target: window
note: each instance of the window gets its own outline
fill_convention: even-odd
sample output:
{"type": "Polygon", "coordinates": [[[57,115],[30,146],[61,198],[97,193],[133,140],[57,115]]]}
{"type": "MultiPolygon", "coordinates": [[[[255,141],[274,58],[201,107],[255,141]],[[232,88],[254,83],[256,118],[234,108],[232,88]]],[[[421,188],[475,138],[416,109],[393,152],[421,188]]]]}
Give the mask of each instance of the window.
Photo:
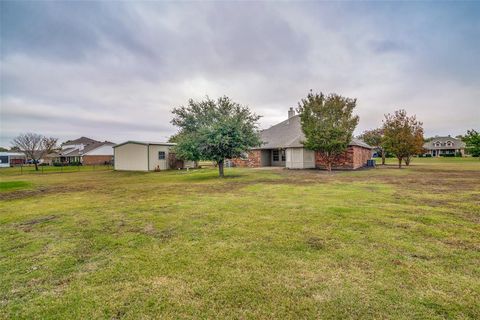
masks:
{"type": "Polygon", "coordinates": [[[273,161],[279,161],[279,150],[273,150],[272,153],[273,157],[273,161]]]}
{"type": "Polygon", "coordinates": [[[8,156],[0,156],[0,163],[5,164],[5,163],[9,163],[9,161],[8,156]]]}
{"type": "Polygon", "coordinates": [[[276,162],[278,161],[282,161],[282,162],[286,161],[285,149],[278,149],[276,150],[272,150],[272,154],[273,158],[272,160],[276,162]]]}
{"type": "Polygon", "coordinates": [[[161,160],[165,160],[165,152],[163,151],[159,151],[158,154],[158,159],[161,160]]]}

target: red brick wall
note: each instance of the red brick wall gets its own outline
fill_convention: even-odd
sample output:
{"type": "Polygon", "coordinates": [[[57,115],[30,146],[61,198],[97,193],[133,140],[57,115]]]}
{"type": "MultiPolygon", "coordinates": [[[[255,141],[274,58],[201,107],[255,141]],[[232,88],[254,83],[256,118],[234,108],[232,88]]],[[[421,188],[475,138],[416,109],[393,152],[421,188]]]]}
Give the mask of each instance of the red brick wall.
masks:
{"type": "MultiPolygon", "coordinates": [[[[372,154],[370,149],[364,148],[357,146],[349,146],[345,152],[340,158],[337,163],[332,166],[335,169],[348,169],[352,170],[360,168],[366,165],[367,160],[371,159],[371,154],[372,154]]],[[[320,157],[319,152],[315,152],[315,163],[316,167],[324,169],[325,166],[320,157]]]]}
{"type": "Polygon", "coordinates": [[[261,165],[261,150],[252,150],[248,152],[248,159],[244,159],[238,158],[231,159],[232,162],[235,167],[260,167],[261,165]]]}
{"type": "Polygon", "coordinates": [[[83,165],[102,165],[106,163],[112,163],[113,157],[114,156],[96,155],[86,155],[84,156],[83,157],[83,165]]]}

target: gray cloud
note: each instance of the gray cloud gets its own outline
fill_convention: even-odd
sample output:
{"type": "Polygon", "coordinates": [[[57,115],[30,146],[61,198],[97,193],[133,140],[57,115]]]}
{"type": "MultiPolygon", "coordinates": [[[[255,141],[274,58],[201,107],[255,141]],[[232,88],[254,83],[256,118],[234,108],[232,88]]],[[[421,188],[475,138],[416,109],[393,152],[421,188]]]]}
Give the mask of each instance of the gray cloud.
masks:
{"type": "Polygon", "coordinates": [[[447,4],[395,4],[279,3],[211,3],[11,2],[1,4],[1,145],[8,145],[9,140],[20,132],[34,131],[67,139],[83,135],[120,142],[127,139],[164,140],[176,130],[169,124],[171,108],[185,103],[190,98],[200,99],[206,95],[213,97],[226,94],[264,116],[261,121],[263,128],[284,119],[288,107],[293,106],[311,89],[359,98],[357,112],[361,118],[357,131],[379,126],[384,114],[401,107],[423,119],[427,134],[458,134],[480,123],[479,107],[480,67],[476,61],[480,53],[479,3],[447,4]]]}

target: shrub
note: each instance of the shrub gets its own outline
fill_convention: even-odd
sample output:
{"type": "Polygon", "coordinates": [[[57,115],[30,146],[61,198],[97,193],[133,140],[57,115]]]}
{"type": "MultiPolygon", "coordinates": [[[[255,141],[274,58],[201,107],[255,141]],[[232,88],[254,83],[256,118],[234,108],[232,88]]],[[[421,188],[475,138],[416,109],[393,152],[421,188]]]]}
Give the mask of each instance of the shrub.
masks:
{"type": "Polygon", "coordinates": [[[75,162],[65,163],[59,162],[55,162],[54,161],[53,166],[58,166],[56,167],[63,166],[82,166],[82,163],[80,162],[75,162]]]}

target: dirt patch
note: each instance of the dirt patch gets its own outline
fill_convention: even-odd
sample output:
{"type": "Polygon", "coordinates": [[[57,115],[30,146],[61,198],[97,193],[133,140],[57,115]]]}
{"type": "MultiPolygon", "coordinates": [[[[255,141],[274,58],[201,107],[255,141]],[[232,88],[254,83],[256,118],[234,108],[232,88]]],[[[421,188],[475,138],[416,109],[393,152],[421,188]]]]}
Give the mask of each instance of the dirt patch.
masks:
{"type": "Polygon", "coordinates": [[[147,224],[143,229],[141,232],[144,234],[151,236],[161,241],[166,241],[174,237],[176,233],[174,228],[167,228],[160,230],[156,229],[152,224],[147,224]]]}
{"type": "Polygon", "coordinates": [[[307,245],[311,248],[317,250],[321,250],[325,248],[325,242],[321,239],[317,237],[309,237],[306,241],[307,245]]]}
{"type": "Polygon", "coordinates": [[[57,219],[58,217],[54,215],[48,215],[50,216],[46,216],[37,218],[24,222],[18,224],[18,227],[24,231],[25,232],[29,232],[31,231],[33,226],[50,221],[57,219]]]}
{"type": "Polygon", "coordinates": [[[41,223],[53,220],[57,218],[57,216],[53,215],[49,215],[51,216],[47,216],[30,220],[19,224],[21,226],[30,226],[41,223]]]}
{"type": "Polygon", "coordinates": [[[96,189],[92,185],[84,184],[83,185],[71,186],[67,188],[63,186],[59,185],[60,186],[43,187],[33,190],[23,190],[15,191],[4,193],[0,193],[0,200],[14,200],[26,198],[30,197],[47,195],[52,194],[59,194],[76,192],[81,191],[90,191],[96,189]]]}
{"type": "Polygon", "coordinates": [[[426,255],[420,254],[411,254],[410,256],[413,258],[421,260],[427,260],[427,261],[432,259],[433,258],[426,255]]]}
{"type": "Polygon", "coordinates": [[[464,240],[454,239],[447,239],[441,242],[453,248],[463,250],[471,251],[480,252],[480,244],[478,243],[473,242],[464,240]]]}

